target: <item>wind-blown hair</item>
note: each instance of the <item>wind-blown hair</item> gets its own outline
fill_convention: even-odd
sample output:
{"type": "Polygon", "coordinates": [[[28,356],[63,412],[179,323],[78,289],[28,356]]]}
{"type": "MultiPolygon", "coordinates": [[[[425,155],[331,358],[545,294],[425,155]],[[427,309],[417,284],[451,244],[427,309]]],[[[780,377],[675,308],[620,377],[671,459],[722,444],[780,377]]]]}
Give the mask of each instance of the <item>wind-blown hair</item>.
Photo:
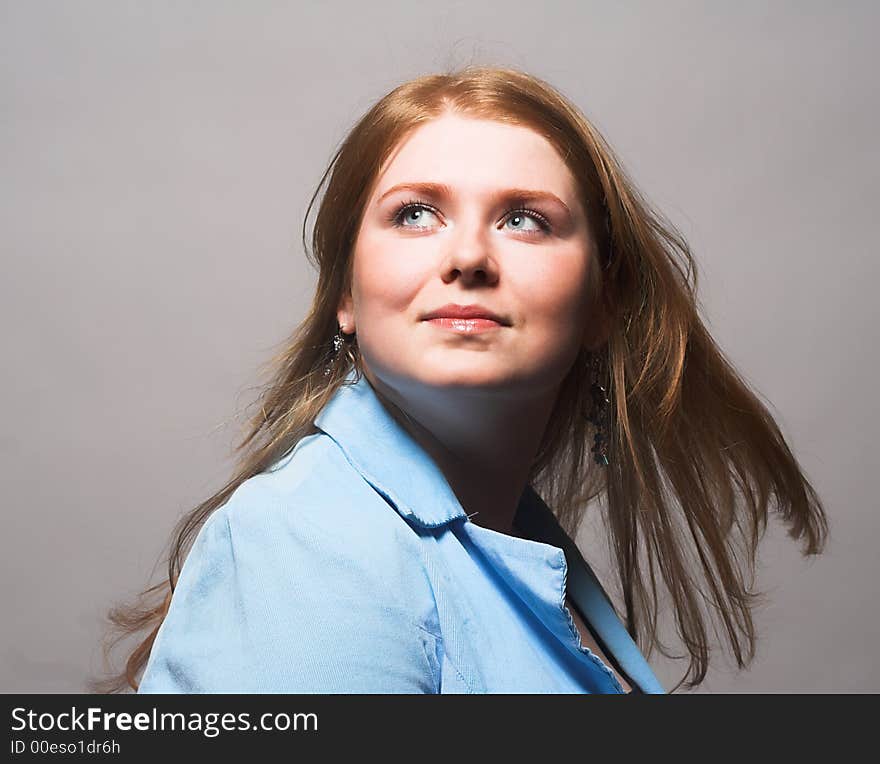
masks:
{"type": "Polygon", "coordinates": [[[717,620],[740,669],[753,660],[757,638],[751,610],[764,596],[753,590],[757,549],[772,505],[794,539],[802,539],[805,556],[822,552],[829,528],[820,500],[799,466],[770,412],[717,346],[698,315],[696,267],[686,241],[639,193],[610,147],[581,111],[546,81],[509,68],[469,66],[454,72],[417,77],[386,94],[359,120],[334,155],[310,201],[303,224],[302,244],[319,277],[311,309],[280,352],[260,367],[270,374],[235,453],[239,454],[232,479],[178,522],[168,556],[167,579],[145,590],[136,604],[116,607],[107,614],[115,637],[104,644],[104,658],[122,638],[140,635],[121,672],[89,683],[93,692],[135,690],[170,601],[184,557],[201,525],[243,481],[267,470],[315,428],[312,422],[353,368],[362,373],[356,337],[349,340],[326,376],[340,301],[351,287],[352,253],[364,210],[381,169],[394,148],[415,128],[446,113],[528,127],[548,139],[575,177],[599,258],[592,257],[588,286],[596,319],[607,327],[595,352],[603,359],[611,404],[609,466],[597,466],[590,457],[593,432],[584,414],[590,407],[590,352],[582,350],[563,382],[530,474],[529,481],[554,511],[565,531],[574,535],[590,505],[600,509],[623,603],[617,612],[648,659],[656,646],[666,657],[674,657],[659,639],[659,600],[668,594],[677,633],[689,654],[688,671],[675,687],[693,688],[704,680],[709,662],[709,629],[717,620]],[[309,250],[305,228],[323,183],[328,185],[317,211],[309,250]]]}

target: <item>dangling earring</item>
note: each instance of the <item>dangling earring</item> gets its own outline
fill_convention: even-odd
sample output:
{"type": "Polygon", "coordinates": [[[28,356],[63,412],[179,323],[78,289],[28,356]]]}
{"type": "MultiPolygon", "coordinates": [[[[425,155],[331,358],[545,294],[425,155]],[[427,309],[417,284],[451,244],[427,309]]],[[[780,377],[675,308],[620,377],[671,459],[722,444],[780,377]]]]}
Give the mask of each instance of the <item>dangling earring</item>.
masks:
{"type": "Polygon", "coordinates": [[[595,426],[594,444],[592,450],[595,462],[601,466],[608,466],[609,462],[608,455],[610,403],[606,388],[602,386],[600,358],[598,354],[592,354],[592,377],[590,390],[592,399],[592,406],[590,412],[584,418],[595,426]]]}
{"type": "Polygon", "coordinates": [[[342,333],[343,327],[340,326],[332,340],[332,347],[330,360],[329,360],[324,369],[324,376],[327,377],[332,373],[333,367],[336,363],[338,359],[340,350],[345,343],[345,339],[342,333]]]}

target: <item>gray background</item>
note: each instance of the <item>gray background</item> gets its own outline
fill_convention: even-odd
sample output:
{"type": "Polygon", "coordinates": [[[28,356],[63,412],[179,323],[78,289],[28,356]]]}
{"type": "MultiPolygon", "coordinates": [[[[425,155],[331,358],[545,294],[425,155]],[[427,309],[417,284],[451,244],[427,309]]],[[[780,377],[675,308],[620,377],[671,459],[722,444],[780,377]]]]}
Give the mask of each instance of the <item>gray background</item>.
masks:
{"type": "MultiPolygon", "coordinates": [[[[218,488],[232,468],[231,447],[259,380],[257,370],[304,316],[316,280],[300,249],[300,229],[308,199],[338,143],[371,102],[409,77],[469,62],[514,65],[547,79],[574,100],[605,135],[643,191],[684,233],[698,260],[703,316],[724,350],[771,407],[802,465],[827,505],[833,535],[825,556],[806,562],[775,519],[762,545],[759,585],[770,599],[757,613],[759,654],[750,671],[736,673],[720,654],[700,692],[879,691],[877,580],[877,357],[878,104],[874,34],[880,14],[875,3],[757,2],[582,2],[521,3],[157,2],[3,2],[2,7],[2,203],[0,300],[5,413],[0,444],[3,508],[0,691],[82,691],[85,675],[100,666],[101,617],[109,606],[146,586],[178,518],[218,488]]],[[[608,564],[588,522],[577,539],[601,575],[608,564]]],[[[657,676],[670,688],[686,665],[656,659],[657,676]]]]}

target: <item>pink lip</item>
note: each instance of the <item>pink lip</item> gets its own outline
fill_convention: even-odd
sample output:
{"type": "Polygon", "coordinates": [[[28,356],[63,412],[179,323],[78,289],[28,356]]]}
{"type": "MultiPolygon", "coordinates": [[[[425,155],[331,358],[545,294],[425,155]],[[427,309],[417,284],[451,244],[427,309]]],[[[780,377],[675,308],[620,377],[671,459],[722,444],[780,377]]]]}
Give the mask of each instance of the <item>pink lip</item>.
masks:
{"type": "Polygon", "coordinates": [[[488,320],[496,324],[505,326],[510,325],[510,321],[505,318],[478,304],[466,305],[460,305],[453,303],[449,303],[423,316],[421,320],[447,319],[463,319],[472,320],[481,319],[488,320]]]}
{"type": "Polygon", "coordinates": [[[499,329],[503,326],[499,322],[489,319],[481,318],[436,317],[438,318],[427,319],[427,323],[442,329],[450,330],[462,334],[474,334],[499,329]]]}

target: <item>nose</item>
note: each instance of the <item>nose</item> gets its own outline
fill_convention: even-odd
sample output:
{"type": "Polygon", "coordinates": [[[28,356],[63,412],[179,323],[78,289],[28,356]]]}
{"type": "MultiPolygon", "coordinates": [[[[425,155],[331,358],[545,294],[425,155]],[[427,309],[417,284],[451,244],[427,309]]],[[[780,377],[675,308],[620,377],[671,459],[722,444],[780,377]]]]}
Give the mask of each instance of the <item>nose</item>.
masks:
{"type": "Polygon", "coordinates": [[[447,284],[459,277],[465,285],[482,284],[491,285],[497,282],[499,273],[496,260],[486,231],[481,229],[476,222],[472,224],[459,224],[456,228],[455,234],[447,240],[448,251],[442,265],[442,277],[447,284]]]}

